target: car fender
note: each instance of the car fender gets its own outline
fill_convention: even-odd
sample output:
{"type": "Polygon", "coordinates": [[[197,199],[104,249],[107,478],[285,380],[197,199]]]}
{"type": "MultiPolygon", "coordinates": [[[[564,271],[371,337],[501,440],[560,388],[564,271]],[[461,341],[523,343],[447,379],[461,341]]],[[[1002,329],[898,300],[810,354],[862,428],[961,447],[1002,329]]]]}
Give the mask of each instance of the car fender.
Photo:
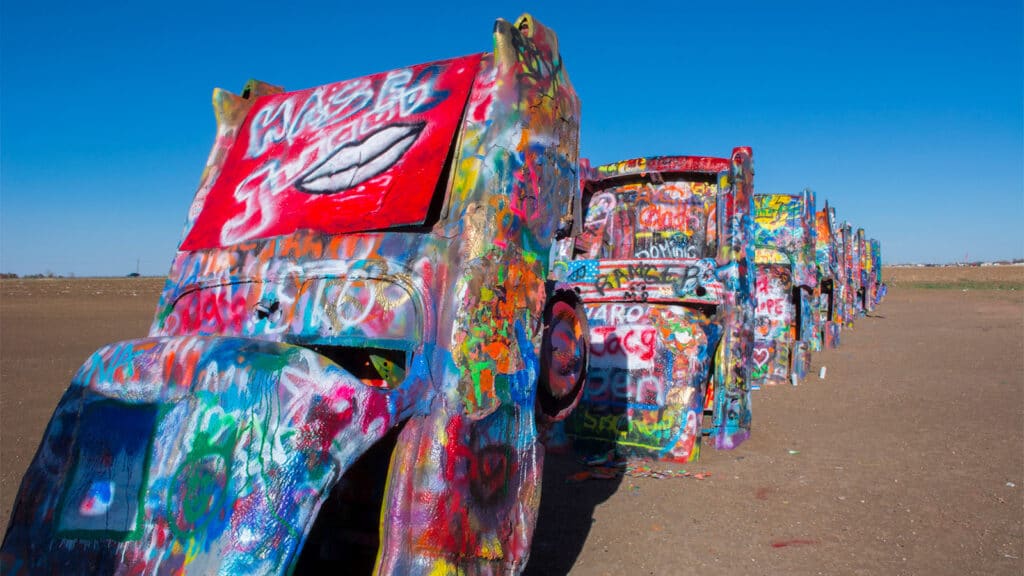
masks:
{"type": "Polygon", "coordinates": [[[357,457],[418,407],[418,398],[430,387],[420,378],[410,378],[393,390],[368,386],[323,356],[302,347],[252,339],[187,336],[148,338],[107,345],[93,354],[78,371],[53,416],[35,458],[24,477],[0,557],[7,566],[23,565],[27,573],[58,573],[88,565],[98,572],[177,573],[286,573],[295,560],[310,525],[330,489],[357,457]]]}

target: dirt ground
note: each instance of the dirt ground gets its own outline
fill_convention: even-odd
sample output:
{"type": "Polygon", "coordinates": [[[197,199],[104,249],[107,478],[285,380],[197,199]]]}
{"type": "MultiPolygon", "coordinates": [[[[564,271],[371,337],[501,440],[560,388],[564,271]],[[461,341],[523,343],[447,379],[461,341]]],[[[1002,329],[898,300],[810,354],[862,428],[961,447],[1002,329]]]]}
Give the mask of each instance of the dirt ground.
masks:
{"type": "MultiPolygon", "coordinates": [[[[711,476],[667,479],[633,478],[566,483],[566,477],[582,468],[571,457],[548,456],[541,513],[528,575],[703,574],[1024,574],[1024,290],[962,289],[966,280],[933,276],[900,281],[901,269],[887,269],[884,276],[893,281],[886,302],[843,334],[840,350],[815,353],[808,381],[799,387],[772,387],[753,393],[753,438],[734,451],[707,450],[687,471],[711,476]],[[946,289],[915,288],[914,282],[957,285],[946,289]],[[828,367],[824,381],[817,377],[822,366],[828,367]]],[[[5,527],[20,479],[37,446],[51,412],[77,366],[100,344],[146,335],[162,281],[150,279],[0,280],[0,525],[5,527]]],[[[1013,267],[1008,282],[1024,282],[1024,267],[1013,267]]]]}
{"type": "Polygon", "coordinates": [[[933,267],[901,266],[884,267],[883,272],[883,280],[892,286],[913,287],[951,287],[955,285],[1015,288],[1019,290],[1024,287],[1024,265],[1005,265],[1003,266],[955,266],[933,267]]]}

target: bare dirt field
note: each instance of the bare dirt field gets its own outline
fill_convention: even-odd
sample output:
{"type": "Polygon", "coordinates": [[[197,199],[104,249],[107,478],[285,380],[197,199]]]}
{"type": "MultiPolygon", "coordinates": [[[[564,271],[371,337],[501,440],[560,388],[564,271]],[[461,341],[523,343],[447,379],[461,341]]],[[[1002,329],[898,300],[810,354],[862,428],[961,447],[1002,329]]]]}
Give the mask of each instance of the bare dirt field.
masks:
{"type": "MultiPolygon", "coordinates": [[[[687,471],[709,476],[661,479],[629,477],[567,484],[565,479],[583,468],[569,456],[548,456],[542,505],[529,575],[705,574],[1024,574],[1024,266],[993,271],[989,268],[885,269],[890,295],[876,311],[843,333],[840,350],[815,353],[808,381],[799,387],[773,387],[754,392],[753,438],[732,452],[706,451],[687,471]],[[824,381],[817,378],[821,366],[828,367],[824,381]]],[[[150,279],[0,280],[0,525],[5,527],[20,479],[34,452],[53,408],[78,365],[101,344],[146,335],[162,281],[150,279]]]]}
{"type": "Polygon", "coordinates": [[[939,288],[958,288],[1013,289],[1019,290],[1024,289],[1024,265],[1007,265],[1003,266],[979,266],[975,267],[957,266],[933,267],[899,266],[887,267],[883,269],[884,281],[894,287],[939,288]]]}

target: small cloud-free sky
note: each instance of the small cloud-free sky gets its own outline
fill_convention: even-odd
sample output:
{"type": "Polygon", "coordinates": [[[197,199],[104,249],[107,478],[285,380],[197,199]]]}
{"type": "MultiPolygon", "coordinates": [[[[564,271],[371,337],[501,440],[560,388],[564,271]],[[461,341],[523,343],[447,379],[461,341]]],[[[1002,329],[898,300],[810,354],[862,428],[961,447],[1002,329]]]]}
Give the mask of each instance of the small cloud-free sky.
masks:
{"type": "Polygon", "coordinates": [[[215,133],[210,94],[217,85],[238,92],[250,76],[296,90],[428,61],[490,50],[494,18],[512,19],[527,10],[558,34],[566,68],[583,103],[581,153],[597,164],[641,156],[683,154],[725,156],[738,144],[754,147],[758,192],[796,192],[810,186],[844,218],[881,241],[885,263],[1007,259],[1024,257],[1024,16],[1020,0],[957,3],[869,1],[858,3],[808,2],[603,3],[399,2],[157,2],[3,2],[0,28],[0,272],[90,275],[166,274],[215,133]]]}

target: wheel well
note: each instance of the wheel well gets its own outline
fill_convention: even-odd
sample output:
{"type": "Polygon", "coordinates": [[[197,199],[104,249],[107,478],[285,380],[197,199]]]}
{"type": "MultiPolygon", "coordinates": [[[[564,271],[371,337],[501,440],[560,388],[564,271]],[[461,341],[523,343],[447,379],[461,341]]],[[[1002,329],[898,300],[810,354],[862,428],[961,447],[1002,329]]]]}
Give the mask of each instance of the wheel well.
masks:
{"type": "Polygon", "coordinates": [[[549,294],[543,313],[543,331],[541,347],[541,363],[539,372],[537,392],[537,406],[539,415],[553,422],[564,418],[581,397],[586,379],[589,360],[589,329],[582,300],[572,289],[554,289],[553,284],[549,284],[549,294]],[[577,317],[581,323],[584,341],[583,350],[583,363],[576,383],[568,393],[560,397],[554,395],[551,391],[548,370],[551,360],[550,330],[552,325],[552,314],[557,303],[565,303],[574,309],[577,317]]]}
{"type": "Polygon", "coordinates": [[[332,488],[319,510],[296,561],[294,574],[341,574],[368,575],[372,573],[380,546],[380,519],[385,503],[387,478],[390,472],[391,458],[404,423],[390,431],[355,461],[332,488]]]}

